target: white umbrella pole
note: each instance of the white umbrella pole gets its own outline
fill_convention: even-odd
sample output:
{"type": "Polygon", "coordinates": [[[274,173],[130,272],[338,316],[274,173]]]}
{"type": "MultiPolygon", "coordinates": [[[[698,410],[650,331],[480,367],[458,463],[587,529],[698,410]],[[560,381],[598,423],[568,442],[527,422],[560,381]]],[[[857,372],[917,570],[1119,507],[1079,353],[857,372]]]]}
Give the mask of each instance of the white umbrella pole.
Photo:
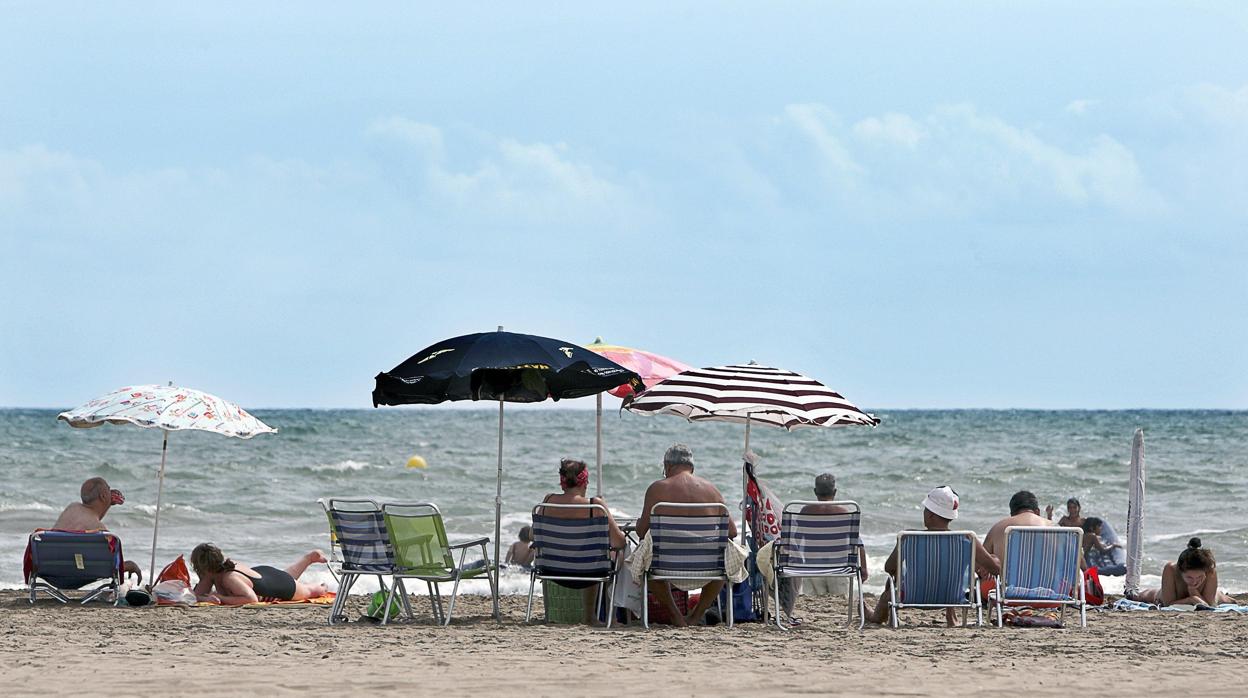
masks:
{"type": "Polygon", "coordinates": [[[496,594],[493,600],[493,612],[495,620],[501,620],[501,616],[497,594],[499,588],[501,565],[500,553],[501,549],[501,507],[502,503],[501,494],[502,488],[503,466],[502,456],[503,450],[504,400],[500,396],[499,402],[498,449],[495,505],[496,509],[494,539],[494,566],[495,588],[496,594]]]}
{"type": "MultiPolygon", "coordinates": [[[[745,503],[748,498],[748,482],[743,468],[742,474],[743,480],[743,494],[741,520],[740,534],[742,546],[746,543],[746,510],[745,503]]],[[[751,417],[747,413],[747,418],[745,432],[745,442],[743,454],[743,459],[749,452],[749,444],[751,425],[751,417]]]]}
{"type": "Polygon", "coordinates": [[[1144,506],[1146,471],[1145,472],[1143,430],[1137,429],[1133,439],[1130,472],[1129,506],[1127,520],[1126,569],[1124,587],[1124,592],[1130,595],[1139,591],[1142,560],[1142,555],[1144,506]]]}
{"type": "Polygon", "coordinates": [[[597,496],[601,498],[603,494],[602,475],[602,411],[602,393],[596,394],[596,442],[597,492],[597,496]]]}
{"type": "Polygon", "coordinates": [[[155,582],[154,572],[159,525],[159,520],[163,491],[163,483],[166,463],[168,440],[168,430],[162,430],[163,434],[162,455],[158,479],[158,493],[155,513],[155,517],[151,553],[151,559],[149,567],[148,586],[152,586],[155,582]]]}

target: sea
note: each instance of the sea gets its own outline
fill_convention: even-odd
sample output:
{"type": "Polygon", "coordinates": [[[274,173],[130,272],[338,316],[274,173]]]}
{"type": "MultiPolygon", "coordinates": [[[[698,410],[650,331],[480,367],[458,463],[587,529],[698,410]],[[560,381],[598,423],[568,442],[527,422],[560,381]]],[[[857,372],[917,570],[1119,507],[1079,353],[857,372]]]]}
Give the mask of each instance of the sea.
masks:
{"type": "MultiPolygon", "coordinates": [[[[816,474],[835,473],[842,497],[861,504],[863,536],[874,569],[865,587],[878,592],[883,584],[882,564],[901,529],[922,527],[921,500],[930,488],[948,484],[962,496],[957,528],[983,533],[1008,512],[1008,499],[1018,490],[1031,490],[1059,516],[1072,495],[1082,501],[1084,514],[1106,518],[1125,540],[1130,450],[1135,429],[1144,429],[1147,472],[1143,581],[1157,585],[1161,568],[1196,535],[1215,553],[1221,586],[1234,593],[1248,590],[1248,411],[877,410],[880,426],[786,431],[758,426],[751,430],[750,447],[758,456],[757,475],[783,500],[810,499],[816,474]]],[[[327,521],[317,499],[333,497],[437,503],[452,539],[492,535],[499,421],[497,408],[430,407],[334,410],[254,410],[255,415],[280,431],[245,441],[202,432],[171,432],[156,557],[158,568],[210,540],[239,562],[285,567],[308,549],[329,547],[327,521]],[[413,455],[424,459],[425,468],[407,467],[413,455]]],[[[126,556],[149,569],[162,433],[127,425],[78,430],[56,420],[57,410],[4,409],[0,411],[0,588],[22,587],[22,554],[33,529],[50,526],[87,477],[101,476],[127,496],[104,520],[122,539],[126,556]]],[[[602,416],[604,496],[617,515],[637,516],[647,484],[662,475],[661,455],[674,442],[692,447],[698,473],[717,484],[734,510],[741,497],[742,425],[687,421],[671,416],[641,416],[609,410],[602,416]]],[[[504,417],[503,554],[544,495],[558,490],[558,462],[563,456],[595,461],[595,411],[508,404],[504,417]]],[[[527,574],[508,569],[502,576],[503,592],[528,591],[527,574]]],[[[334,581],[324,566],[313,566],[304,581],[334,581]]],[[[1121,591],[1121,577],[1106,584],[1107,591],[1121,591]]],[[[486,593],[485,583],[475,583],[466,592],[486,593]]]]}

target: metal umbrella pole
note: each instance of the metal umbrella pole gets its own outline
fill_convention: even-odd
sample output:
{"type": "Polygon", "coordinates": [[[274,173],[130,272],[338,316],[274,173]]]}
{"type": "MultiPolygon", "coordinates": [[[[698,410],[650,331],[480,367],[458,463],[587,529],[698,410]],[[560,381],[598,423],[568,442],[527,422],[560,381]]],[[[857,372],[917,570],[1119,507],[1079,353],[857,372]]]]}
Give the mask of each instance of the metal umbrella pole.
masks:
{"type": "Polygon", "coordinates": [[[148,582],[149,587],[155,584],[155,578],[154,571],[159,525],[159,520],[163,491],[163,482],[164,478],[167,454],[168,438],[168,430],[162,430],[163,434],[162,455],[158,479],[158,494],[156,507],[148,582]]]}
{"type": "MultiPolygon", "coordinates": [[[[743,498],[741,508],[741,526],[740,535],[742,544],[746,544],[746,502],[748,499],[748,482],[743,468],[742,474],[743,490],[743,498]]],[[[751,425],[751,416],[747,414],[745,434],[745,443],[743,455],[743,459],[748,455],[751,425]]]]}
{"type": "Polygon", "coordinates": [[[603,488],[602,479],[603,475],[602,462],[602,393],[597,393],[596,398],[596,463],[597,473],[596,480],[597,484],[596,489],[597,496],[601,498],[603,494],[603,488]]]}
{"type": "Polygon", "coordinates": [[[494,539],[494,579],[493,614],[496,621],[501,619],[498,597],[501,567],[500,557],[501,545],[501,519],[503,464],[502,457],[503,451],[504,399],[500,395],[499,404],[498,446],[495,509],[496,509],[494,539]]]}

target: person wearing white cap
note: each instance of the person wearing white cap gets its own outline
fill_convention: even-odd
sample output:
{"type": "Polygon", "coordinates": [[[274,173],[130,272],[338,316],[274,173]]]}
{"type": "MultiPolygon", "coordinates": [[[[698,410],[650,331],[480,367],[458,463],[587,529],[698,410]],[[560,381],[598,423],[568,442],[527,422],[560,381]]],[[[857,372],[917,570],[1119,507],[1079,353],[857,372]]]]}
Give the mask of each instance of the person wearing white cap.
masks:
{"type": "MultiPolygon", "coordinates": [[[[922,501],[924,529],[928,531],[947,531],[951,522],[957,519],[959,514],[960,500],[958,494],[950,486],[940,486],[930,491],[922,501]]],[[[879,624],[890,622],[889,588],[898,571],[898,553],[896,546],[885,563],[884,568],[888,576],[885,588],[869,621],[879,624]]],[[[989,574],[1000,574],[1000,565],[998,559],[987,552],[979,540],[975,537],[975,558],[981,570],[985,570],[989,574]]],[[[948,625],[953,627],[955,620],[954,609],[946,608],[946,620],[948,625]]]]}

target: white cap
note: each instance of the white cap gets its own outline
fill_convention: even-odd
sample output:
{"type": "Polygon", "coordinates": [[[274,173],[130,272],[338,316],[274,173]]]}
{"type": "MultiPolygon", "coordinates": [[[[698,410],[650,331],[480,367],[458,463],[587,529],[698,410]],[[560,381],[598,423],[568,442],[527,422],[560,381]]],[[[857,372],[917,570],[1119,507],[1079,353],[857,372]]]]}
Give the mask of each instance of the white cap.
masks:
{"type": "Polygon", "coordinates": [[[949,520],[954,520],[958,519],[959,498],[956,492],[949,486],[941,486],[930,491],[923,500],[923,507],[940,517],[949,520]]]}

